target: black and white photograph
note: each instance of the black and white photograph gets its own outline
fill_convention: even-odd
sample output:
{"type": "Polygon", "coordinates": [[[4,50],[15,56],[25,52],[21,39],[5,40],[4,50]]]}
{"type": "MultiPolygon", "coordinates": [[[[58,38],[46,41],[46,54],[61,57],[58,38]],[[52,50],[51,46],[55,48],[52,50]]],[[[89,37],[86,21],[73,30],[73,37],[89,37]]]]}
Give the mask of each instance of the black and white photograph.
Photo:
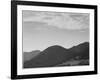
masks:
{"type": "Polygon", "coordinates": [[[69,76],[76,75],[80,75],[97,74],[97,6],[95,5],[88,5],[82,4],[84,5],[74,4],[53,3],[40,2],[26,1],[12,1],[11,6],[11,15],[12,13],[11,22],[11,37],[11,47],[11,78],[14,79],[36,78],[48,77],[69,76]]]}
{"type": "Polygon", "coordinates": [[[89,14],[87,13],[80,13],[62,12],[53,12],[41,11],[37,11],[23,10],[22,13],[23,17],[22,21],[23,19],[23,68],[29,68],[46,67],[51,67],[68,66],[80,66],[89,65],[89,14]]]}

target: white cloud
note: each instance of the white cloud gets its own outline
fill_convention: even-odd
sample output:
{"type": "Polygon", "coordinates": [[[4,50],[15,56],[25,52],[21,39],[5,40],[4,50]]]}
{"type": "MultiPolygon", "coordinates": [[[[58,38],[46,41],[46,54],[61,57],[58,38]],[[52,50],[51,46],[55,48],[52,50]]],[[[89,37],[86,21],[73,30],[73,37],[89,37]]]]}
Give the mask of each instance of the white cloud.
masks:
{"type": "MultiPolygon", "coordinates": [[[[50,12],[37,12],[38,14],[39,15],[33,16],[32,17],[32,13],[31,16],[27,17],[23,17],[23,21],[26,22],[39,22],[48,23],[46,24],[53,26],[51,27],[55,27],[61,29],[77,30],[80,30],[89,28],[89,15],[87,14],[73,13],[64,13],[50,12]]],[[[36,12],[34,13],[33,14],[34,15],[36,14],[36,12]]]]}

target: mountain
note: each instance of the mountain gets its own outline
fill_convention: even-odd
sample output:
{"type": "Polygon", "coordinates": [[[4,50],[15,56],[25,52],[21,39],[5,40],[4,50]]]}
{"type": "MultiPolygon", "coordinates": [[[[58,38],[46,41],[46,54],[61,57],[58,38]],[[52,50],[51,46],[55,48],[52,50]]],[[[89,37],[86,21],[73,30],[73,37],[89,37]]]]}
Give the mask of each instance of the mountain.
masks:
{"type": "Polygon", "coordinates": [[[25,62],[30,60],[36,56],[42,51],[39,50],[34,50],[36,51],[28,52],[24,52],[23,54],[24,58],[23,56],[23,61],[25,62]]]}
{"type": "Polygon", "coordinates": [[[74,52],[76,56],[77,55],[80,56],[81,59],[89,59],[89,42],[85,42],[80,44],[77,46],[73,46],[75,47],[70,48],[70,51],[74,52]]]}
{"type": "Polygon", "coordinates": [[[79,46],[75,46],[71,48],[70,47],[70,51],[73,53],[73,57],[75,54],[76,56],[72,58],[68,61],[66,61],[60,64],[56,65],[57,66],[63,66],[67,65],[70,66],[83,65],[89,65],[89,43],[87,42],[83,43],[78,45],[79,46]]]}
{"type": "Polygon", "coordinates": [[[55,66],[59,64],[61,64],[65,62],[67,62],[73,59],[73,60],[78,58],[79,59],[88,59],[89,57],[89,43],[87,42],[80,44],[69,49],[64,48],[58,45],[51,46],[44,50],[45,51],[40,52],[38,56],[35,57],[30,60],[25,62],[24,64],[24,68],[28,68],[43,67],[51,67],[55,66]]]}
{"type": "Polygon", "coordinates": [[[25,68],[39,67],[46,67],[44,66],[48,67],[56,65],[60,63],[61,63],[66,60],[67,54],[68,53],[70,52],[66,49],[60,46],[56,45],[54,46],[48,47],[48,48],[41,52],[39,56],[37,56],[29,61],[25,62],[24,67],[25,68]]]}

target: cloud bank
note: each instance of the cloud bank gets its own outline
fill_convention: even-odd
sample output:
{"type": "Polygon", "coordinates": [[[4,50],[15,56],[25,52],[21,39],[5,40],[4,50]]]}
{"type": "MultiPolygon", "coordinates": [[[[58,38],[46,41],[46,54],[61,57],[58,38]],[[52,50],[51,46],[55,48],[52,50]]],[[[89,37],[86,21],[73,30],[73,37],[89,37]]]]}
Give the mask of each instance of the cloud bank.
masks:
{"type": "Polygon", "coordinates": [[[74,13],[60,12],[50,12],[36,11],[23,11],[23,22],[42,22],[47,24],[47,25],[61,29],[76,30],[82,30],[90,28],[89,27],[89,14],[87,13],[74,13]]]}

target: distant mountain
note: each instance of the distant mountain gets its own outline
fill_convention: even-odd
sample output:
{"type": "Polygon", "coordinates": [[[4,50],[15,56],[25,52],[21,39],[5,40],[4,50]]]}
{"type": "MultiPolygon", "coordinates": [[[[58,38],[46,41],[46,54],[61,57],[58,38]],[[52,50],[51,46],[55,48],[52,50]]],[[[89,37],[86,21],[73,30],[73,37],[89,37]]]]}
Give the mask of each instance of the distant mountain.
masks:
{"type": "Polygon", "coordinates": [[[32,59],[33,58],[38,55],[41,51],[39,50],[34,50],[36,51],[28,52],[24,52],[23,55],[23,61],[25,62],[32,59]]]}
{"type": "Polygon", "coordinates": [[[76,59],[89,59],[89,43],[87,42],[80,44],[77,46],[75,46],[69,49],[64,48],[60,46],[56,45],[49,47],[43,51],[39,53],[39,55],[33,58],[29,61],[25,62],[24,67],[24,68],[28,68],[43,67],[51,67],[55,66],[59,64],[61,64],[65,62],[67,62],[73,59],[73,60],[76,59]]]}

